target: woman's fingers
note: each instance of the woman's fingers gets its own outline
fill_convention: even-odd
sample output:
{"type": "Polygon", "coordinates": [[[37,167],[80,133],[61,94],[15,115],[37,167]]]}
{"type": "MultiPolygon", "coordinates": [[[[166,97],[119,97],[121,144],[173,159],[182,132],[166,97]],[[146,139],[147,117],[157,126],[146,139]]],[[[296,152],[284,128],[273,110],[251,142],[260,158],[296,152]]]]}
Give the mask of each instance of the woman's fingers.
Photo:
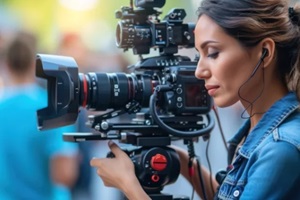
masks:
{"type": "Polygon", "coordinates": [[[112,141],[110,141],[109,140],[108,145],[111,151],[117,159],[118,157],[126,155],[127,157],[127,154],[121,149],[120,148],[117,144],[112,141]]]}
{"type": "Polygon", "coordinates": [[[136,179],[134,168],[134,165],[132,161],[129,157],[118,145],[111,141],[108,144],[111,151],[114,155],[114,157],[112,158],[92,158],[90,162],[90,166],[97,168],[97,174],[102,180],[105,186],[114,187],[121,189],[125,187],[127,183],[132,181],[136,179]]]}
{"type": "Polygon", "coordinates": [[[90,162],[90,165],[94,167],[100,167],[101,165],[101,159],[97,158],[92,158],[90,162]]]}

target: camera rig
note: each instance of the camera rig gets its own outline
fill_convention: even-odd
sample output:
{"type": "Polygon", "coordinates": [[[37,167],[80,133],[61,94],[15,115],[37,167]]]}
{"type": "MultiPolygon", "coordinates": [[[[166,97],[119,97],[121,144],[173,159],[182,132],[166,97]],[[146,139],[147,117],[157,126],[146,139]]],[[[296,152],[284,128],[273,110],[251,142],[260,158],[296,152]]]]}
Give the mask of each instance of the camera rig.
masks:
{"type": "MultiPolygon", "coordinates": [[[[166,0],[135,0],[134,5],[132,0],[129,7],[122,7],[120,11],[116,11],[116,18],[120,19],[117,25],[116,34],[116,45],[126,51],[132,47],[134,54],[140,56],[140,61],[130,67],[134,70],[131,74],[121,73],[101,73],[91,72],[86,74],[78,73],[78,67],[74,58],[55,55],[38,54],[36,62],[36,75],[41,78],[47,79],[48,106],[37,111],[39,129],[42,130],[75,123],[81,107],[97,111],[106,111],[102,114],[90,116],[87,125],[94,129],[94,133],[81,133],[63,134],[64,140],[76,142],[91,140],[99,140],[116,139],[123,143],[135,145],[136,149],[126,151],[135,164],[137,177],[145,190],[153,199],[172,199],[172,195],[163,195],[159,193],[165,185],[176,181],[180,171],[180,166],[178,156],[173,149],[167,147],[173,139],[183,139],[190,142],[195,137],[208,136],[214,125],[213,119],[210,113],[212,101],[205,88],[204,81],[196,78],[194,74],[197,64],[197,60],[191,61],[190,57],[177,55],[179,47],[189,48],[194,46],[194,23],[184,24],[183,20],[186,14],[184,9],[173,9],[165,17],[163,21],[158,18],[161,13],[158,9],[164,6],[166,0]],[[150,48],[158,49],[160,56],[144,58],[141,55],[149,53],[150,48]]],[[[114,156],[109,154],[108,157],[114,156]]]]}

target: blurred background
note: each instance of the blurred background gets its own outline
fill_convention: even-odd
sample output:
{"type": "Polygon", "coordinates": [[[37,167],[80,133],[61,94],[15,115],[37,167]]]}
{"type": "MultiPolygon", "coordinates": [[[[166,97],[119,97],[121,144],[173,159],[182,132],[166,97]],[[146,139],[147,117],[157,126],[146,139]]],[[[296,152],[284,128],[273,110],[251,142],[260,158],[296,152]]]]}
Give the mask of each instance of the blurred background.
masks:
{"type": "MultiPolygon", "coordinates": [[[[70,38],[66,39],[65,37],[72,35],[75,37],[80,37],[82,41],[77,41],[78,45],[85,45],[85,47],[91,50],[109,52],[117,51],[115,44],[115,31],[118,20],[115,17],[115,11],[120,9],[123,6],[129,6],[129,0],[117,0],[113,1],[101,0],[46,0],[42,2],[34,0],[23,1],[19,0],[1,0],[0,7],[1,16],[0,23],[2,32],[6,29],[23,29],[31,31],[37,35],[39,43],[39,50],[42,52],[52,52],[57,50],[62,44],[62,39],[73,40],[70,38]]],[[[174,0],[170,1],[167,1],[163,9],[163,15],[166,15],[169,10],[174,7],[183,7],[187,10],[188,15],[185,19],[189,21],[194,20],[196,15],[191,2],[182,0],[174,0]]]]}
{"type": "MultiPolygon", "coordinates": [[[[10,33],[17,31],[26,31],[34,34],[37,39],[37,53],[56,54],[70,56],[74,57],[78,64],[80,72],[112,72],[127,71],[126,66],[133,64],[139,59],[130,50],[124,53],[122,49],[118,49],[115,44],[115,31],[118,20],[115,17],[115,11],[120,9],[123,6],[129,6],[129,0],[45,0],[41,1],[33,0],[0,0],[0,34],[5,35],[9,37],[10,33]]],[[[77,184],[72,190],[72,199],[79,199],[100,200],[123,199],[122,195],[116,190],[104,187],[101,181],[94,170],[89,165],[89,160],[93,157],[105,157],[108,151],[106,141],[99,141],[95,142],[89,142],[82,144],[81,148],[80,177],[77,184]]],[[[207,153],[211,166],[211,172],[216,173],[219,169],[227,167],[227,155],[221,137],[219,128],[217,124],[211,134],[209,147],[206,153],[207,141],[204,141],[200,138],[199,142],[195,145],[196,153],[199,157],[203,165],[208,166],[207,153]]],[[[241,118],[242,109],[238,103],[230,108],[218,109],[222,126],[227,140],[235,133],[243,121],[241,118]]],[[[201,0],[168,0],[162,10],[163,12],[162,17],[167,14],[170,9],[176,7],[183,8],[188,12],[184,22],[197,22],[196,10],[201,0]]],[[[170,193],[176,195],[182,195],[191,196],[192,192],[191,186],[180,176],[176,183],[169,185],[164,188],[164,192],[170,193]]],[[[83,116],[78,119],[77,124],[79,131],[89,131],[84,125],[88,111],[85,111],[83,116]]],[[[182,50],[179,54],[185,54],[194,59],[195,52],[192,48],[191,50],[182,50]]],[[[5,73],[0,70],[0,99],[1,97],[1,86],[5,81],[5,73]]],[[[185,148],[180,140],[174,143],[185,148]]],[[[295,0],[290,3],[300,2],[295,0]]],[[[198,196],[193,199],[197,200],[198,196]]]]}

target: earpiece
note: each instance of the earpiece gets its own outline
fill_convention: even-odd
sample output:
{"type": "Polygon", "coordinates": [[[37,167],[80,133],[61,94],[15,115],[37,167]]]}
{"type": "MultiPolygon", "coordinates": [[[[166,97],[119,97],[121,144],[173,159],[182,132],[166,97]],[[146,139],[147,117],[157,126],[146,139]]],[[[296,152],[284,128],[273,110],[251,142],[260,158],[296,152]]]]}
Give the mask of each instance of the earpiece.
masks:
{"type": "Polygon", "coordinates": [[[261,60],[263,60],[267,55],[268,57],[268,49],[264,48],[263,47],[262,57],[261,55],[261,60]]]}
{"type": "Polygon", "coordinates": [[[264,59],[268,54],[268,49],[264,48],[263,49],[262,55],[259,61],[253,71],[251,75],[250,74],[250,78],[254,75],[261,64],[264,60],[264,59]]]}

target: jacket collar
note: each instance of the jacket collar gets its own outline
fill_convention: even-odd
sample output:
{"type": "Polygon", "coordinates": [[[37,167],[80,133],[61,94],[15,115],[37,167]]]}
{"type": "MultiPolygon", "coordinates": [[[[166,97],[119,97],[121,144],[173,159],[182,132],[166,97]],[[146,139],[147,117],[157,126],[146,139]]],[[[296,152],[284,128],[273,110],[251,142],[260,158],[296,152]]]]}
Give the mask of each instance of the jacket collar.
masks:
{"type": "MultiPolygon", "coordinates": [[[[281,99],[274,103],[268,111],[263,115],[261,119],[258,123],[249,134],[246,139],[242,147],[240,148],[239,153],[245,157],[249,158],[251,154],[255,149],[263,140],[267,136],[277,127],[292,113],[299,108],[299,103],[297,99],[296,94],[291,92],[285,96],[281,99]]],[[[240,143],[249,130],[250,126],[250,119],[248,119],[233,138],[229,140],[229,143],[236,146],[240,143]]]]}

